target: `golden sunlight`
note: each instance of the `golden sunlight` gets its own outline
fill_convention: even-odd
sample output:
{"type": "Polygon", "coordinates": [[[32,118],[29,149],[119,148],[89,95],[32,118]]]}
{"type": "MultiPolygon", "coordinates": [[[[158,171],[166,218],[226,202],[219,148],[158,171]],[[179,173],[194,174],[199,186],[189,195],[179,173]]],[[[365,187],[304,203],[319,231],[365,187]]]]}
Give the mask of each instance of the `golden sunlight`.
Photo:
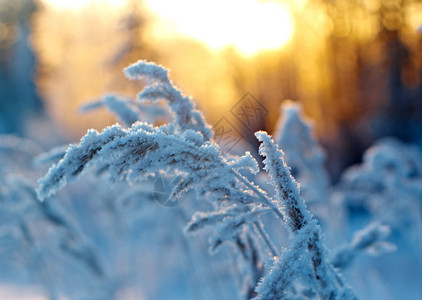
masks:
{"type": "Polygon", "coordinates": [[[91,4],[97,3],[103,4],[107,4],[114,7],[120,7],[126,4],[128,0],[43,0],[43,2],[56,8],[63,9],[79,10],[91,4]]]}
{"type": "Polygon", "coordinates": [[[193,38],[205,44],[213,50],[218,51],[230,46],[236,48],[242,55],[251,56],[262,50],[274,50],[282,47],[291,39],[293,32],[293,24],[288,5],[279,2],[271,1],[245,0],[214,0],[210,1],[182,0],[177,1],[169,0],[146,0],[146,4],[156,17],[153,33],[156,38],[187,37],[193,38]]]}

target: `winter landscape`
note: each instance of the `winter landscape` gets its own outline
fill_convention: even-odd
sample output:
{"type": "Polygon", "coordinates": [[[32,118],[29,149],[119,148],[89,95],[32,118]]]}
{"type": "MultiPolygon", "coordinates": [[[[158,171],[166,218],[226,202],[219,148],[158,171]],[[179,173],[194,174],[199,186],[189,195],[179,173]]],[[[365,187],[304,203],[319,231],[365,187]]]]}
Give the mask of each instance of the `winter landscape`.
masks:
{"type": "Polygon", "coordinates": [[[0,0],[0,300],[53,300],[210,299],[367,300],[422,299],[422,85],[422,3],[418,1],[369,0],[361,1],[292,0],[264,1],[156,1],[144,0],[70,1],[0,0]]]}

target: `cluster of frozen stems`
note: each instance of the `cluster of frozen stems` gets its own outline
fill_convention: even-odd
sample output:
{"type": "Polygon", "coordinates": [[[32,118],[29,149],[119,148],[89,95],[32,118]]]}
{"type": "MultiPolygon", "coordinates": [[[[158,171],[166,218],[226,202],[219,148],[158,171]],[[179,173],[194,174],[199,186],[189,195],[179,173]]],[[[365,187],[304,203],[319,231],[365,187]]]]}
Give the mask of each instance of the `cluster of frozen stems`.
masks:
{"type": "Polygon", "coordinates": [[[167,69],[152,63],[139,61],[124,70],[129,79],[143,79],[147,85],[138,96],[138,101],[149,101],[166,100],[175,117],[167,125],[156,127],[146,123],[134,122],[135,114],[128,101],[106,100],[104,104],[110,103],[120,111],[123,123],[131,127],[126,129],[119,125],[108,127],[100,133],[94,130],[88,131],[79,144],[70,146],[61,160],[40,180],[37,192],[40,200],[46,199],[67,183],[76,180],[87,167],[96,166],[107,169],[112,180],[123,180],[138,181],[163,171],[181,178],[172,191],[171,197],[178,197],[189,190],[194,190],[197,200],[206,199],[212,203],[215,211],[195,213],[186,228],[187,233],[194,233],[208,225],[215,229],[215,234],[211,239],[211,249],[215,250],[226,241],[240,252],[245,246],[254,247],[252,240],[258,240],[262,245],[261,256],[276,257],[265,272],[256,266],[258,277],[246,293],[248,297],[259,299],[355,299],[354,294],[328,259],[323,235],[317,222],[309,211],[300,195],[298,186],[283,158],[284,154],[266,132],[256,132],[256,136],[261,143],[259,154],[265,157],[264,164],[276,191],[276,197],[269,197],[265,191],[242,175],[245,169],[253,173],[259,172],[257,163],[249,153],[237,158],[228,158],[222,155],[218,145],[212,140],[212,131],[189,97],[183,95],[169,80],[167,69]],[[270,212],[274,213],[290,232],[289,248],[276,250],[259,217],[270,212]]]}

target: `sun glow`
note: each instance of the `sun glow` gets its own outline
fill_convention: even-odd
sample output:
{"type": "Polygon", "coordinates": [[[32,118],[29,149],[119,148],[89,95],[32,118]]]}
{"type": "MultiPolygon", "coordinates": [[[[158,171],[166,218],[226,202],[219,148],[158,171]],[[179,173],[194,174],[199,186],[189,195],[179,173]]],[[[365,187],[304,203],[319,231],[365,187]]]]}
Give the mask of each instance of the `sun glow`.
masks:
{"type": "Polygon", "coordinates": [[[78,10],[82,9],[87,6],[93,4],[106,4],[113,7],[120,7],[124,6],[127,2],[127,0],[43,0],[43,2],[56,8],[61,9],[65,9],[78,10]]]}
{"type": "Polygon", "coordinates": [[[193,38],[204,43],[213,50],[220,50],[229,46],[234,47],[243,54],[249,56],[263,50],[274,50],[282,47],[289,41],[293,33],[293,23],[288,6],[279,2],[251,0],[217,0],[209,1],[187,0],[146,0],[147,5],[153,13],[157,16],[153,31],[156,37],[161,38],[180,36],[193,38]]]}

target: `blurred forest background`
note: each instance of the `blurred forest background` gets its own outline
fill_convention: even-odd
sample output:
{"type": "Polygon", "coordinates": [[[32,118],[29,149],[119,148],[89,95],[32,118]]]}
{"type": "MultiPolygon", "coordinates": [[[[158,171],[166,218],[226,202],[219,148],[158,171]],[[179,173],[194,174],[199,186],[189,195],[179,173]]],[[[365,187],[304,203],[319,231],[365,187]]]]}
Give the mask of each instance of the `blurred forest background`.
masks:
{"type": "MultiPolygon", "coordinates": [[[[203,5],[212,13],[220,11],[222,16],[213,14],[207,21],[210,31],[203,30],[200,37],[177,31],[177,23],[167,22],[164,27],[158,24],[167,16],[151,1],[66,1],[0,0],[0,133],[12,133],[31,137],[42,143],[50,143],[55,135],[57,143],[76,140],[89,128],[101,128],[114,122],[114,117],[107,112],[80,114],[79,109],[84,102],[96,99],[109,92],[132,96],[142,88],[124,79],[122,69],[139,58],[154,61],[171,69],[171,77],[186,93],[193,96],[211,124],[215,124],[224,116],[234,124],[244,137],[253,139],[253,132],[243,128],[229,113],[234,104],[248,91],[270,111],[265,119],[257,121],[253,128],[273,132],[282,101],[288,99],[301,102],[305,113],[315,123],[318,139],[328,152],[328,167],[334,182],[345,167],[360,161],[363,151],[382,136],[394,136],[403,141],[422,144],[422,0],[287,0],[271,1],[283,9],[280,18],[272,16],[273,24],[262,15],[252,15],[247,10],[249,1],[233,1],[237,6],[217,7],[225,2],[203,2],[181,1],[187,5],[178,10],[165,1],[155,1],[163,7],[167,5],[184,19],[191,17],[198,22],[203,18],[199,11],[203,5]],[[240,43],[221,43],[217,48],[207,41],[207,35],[220,35],[217,24],[237,26],[252,47],[238,47],[240,43]],[[270,49],[260,48],[260,43],[251,32],[261,24],[265,25],[259,35],[281,42],[270,49]],[[45,122],[51,122],[49,131],[45,133],[45,122]]],[[[234,42],[237,32],[232,32],[234,42]]]]}

